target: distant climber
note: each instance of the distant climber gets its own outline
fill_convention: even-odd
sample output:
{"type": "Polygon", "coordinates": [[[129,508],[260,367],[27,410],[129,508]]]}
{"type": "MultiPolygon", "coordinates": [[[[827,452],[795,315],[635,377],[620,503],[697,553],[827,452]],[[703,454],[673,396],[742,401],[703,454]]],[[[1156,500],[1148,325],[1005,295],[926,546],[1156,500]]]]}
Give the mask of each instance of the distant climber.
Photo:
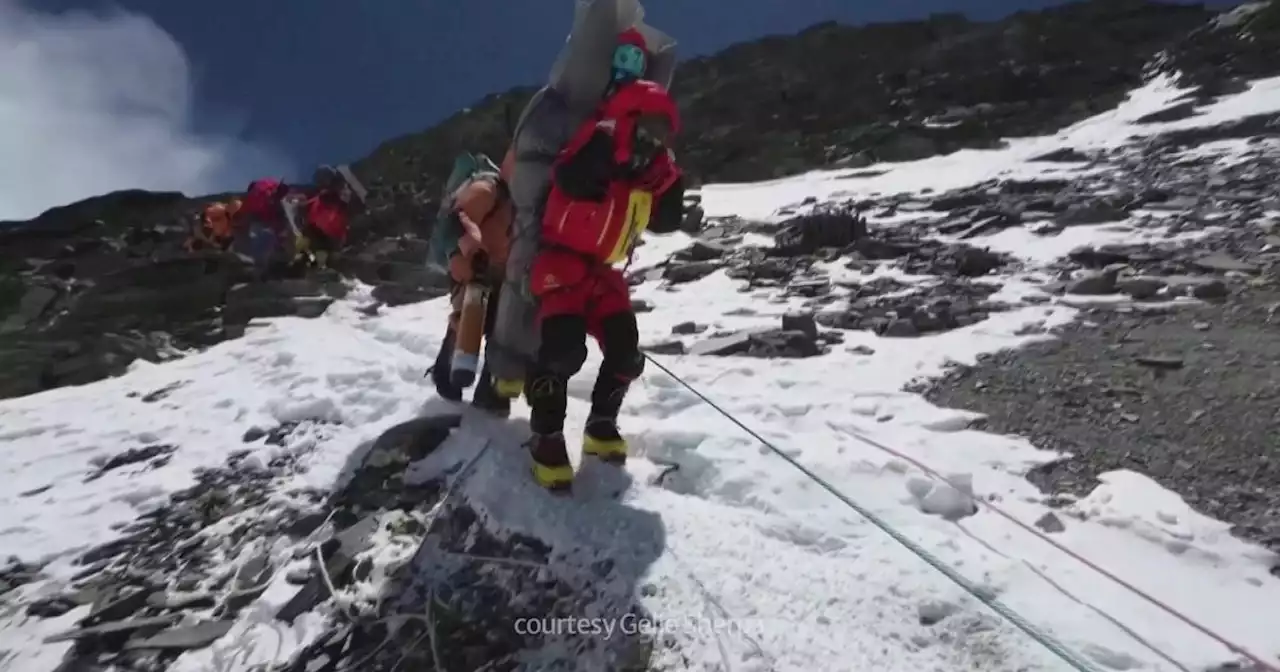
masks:
{"type": "Polygon", "coordinates": [[[232,250],[248,256],[263,274],[273,265],[283,262],[281,250],[289,238],[289,222],[285,209],[285,201],[290,193],[290,187],[283,180],[272,178],[263,178],[252,181],[246,189],[241,205],[233,219],[234,238],[232,250]]]}
{"type": "Polygon", "coordinates": [[[572,29],[546,85],[533,96],[517,123],[510,147],[502,163],[503,175],[507,178],[515,210],[505,283],[501,290],[492,332],[485,345],[485,359],[500,394],[510,397],[518,396],[538,350],[537,299],[529,293],[526,280],[539,246],[543,209],[550,188],[552,163],[580,125],[595,116],[602,101],[624,82],[641,76],[669,88],[676,60],[674,39],[643,22],[644,10],[636,0],[579,0],[572,29]]]}
{"type": "Polygon", "coordinates": [[[189,251],[212,249],[224,251],[230,247],[234,239],[233,219],[241,207],[241,200],[234,198],[209,204],[200,215],[186,246],[189,251]]]}
{"type": "MultiPolygon", "coordinates": [[[[440,396],[453,401],[461,400],[463,388],[470,385],[480,353],[480,336],[490,334],[504,277],[509,247],[509,231],[513,217],[513,209],[507,184],[498,167],[482,154],[466,153],[457,158],[454,172],[446,182],[445,193],[432,237],[433,265],[447,269],[451,279],[451,311],[445,336],[430,374],[440,396]],[[479,330],[472,330],[471,320],[483,321],[479,330]],[[474,306],[467,303],[468,299],[485,305],[474,306]],[[462,363],[460,356],[471,360],[462,363]]],[[[472,405],[505,418],[510,412],[510,398],[496,394],[486,361],[485,368],[480,371],[472,405]]]]}
{"type": "Polygon", "coordinates": [[[316,265],[327,266],[328,258],[344,244],[349,230],[350,218],[366,204],[367,192],[346,166],[322,166],[315,171],[312,185],[308,187],[292,187],[281,179],[263,178],[250,183],[238,209],[231,220],[234,242],[232,249],[250,257],[265,276],[286,273],[290,267],[316,265]]]}
{"type": "Polygon", "coordinates": [[[297,210],[292,210],[286,205],[286,215],[292,219],[296,234],[293,262],[312,265],[322,268],[327,267],[330,257],[345,245],[349,231],[351,217],[366,206],[367,192],[345,166],[338,167],[322,166],[315,173],[312,190],[306,193],[297,210]]]}
{"type": "Polygon", "coordinates": [[[604,356],[591,397],[591,410],[584,429],[583,452],[609,463],[622,463],[628,450],[616,423],[629,384],[643,372],[644,364],[629,287],[622,271],[613,266],[630,260],[636,242],[645,230],[663,234],[677,230],[682,220],[683,179],[669,145],[680,128],[675,102],[659,84],[625,75],[595,116],[580,127],[553,166],[552,186],[543,213],[540,244],[528,280],[528,290],[539,302],[537,317],[540,345],[524,391],[531,409],[531,451],[537,483],[552,490],[567,487],[573,476],[563,433],[566,412],[568,380],[580,370],[586,358],[586,336],[593,336],[604,356]]]}

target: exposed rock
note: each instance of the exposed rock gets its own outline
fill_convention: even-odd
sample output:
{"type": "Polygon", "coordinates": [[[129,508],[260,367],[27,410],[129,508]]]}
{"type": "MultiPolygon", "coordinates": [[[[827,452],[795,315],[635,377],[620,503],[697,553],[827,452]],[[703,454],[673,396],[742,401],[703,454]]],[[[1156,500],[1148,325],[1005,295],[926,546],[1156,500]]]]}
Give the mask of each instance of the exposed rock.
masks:
{"type": "Polygon", "coordinates": [[[1045,514],[1035,521],[1035,526],[1046,533],[1051,534],[1063,532],[1066,529],[1060,518],[1053,513],[1050,512],[1045,514]]]}
{"type": "Polygon", "coordinates": [[[152,466],[159,466],[168,461],[164,456],[171,455],[178,447],[174,445],[156,444],[130,449],[109,458],[92,474],[85,478],[86,482],[98,479],[108,472],[121,467],[141,462],[152,461],[152,466]]]}
{"type": "Polygon", "coordinates": [[[818,326],[812,313],[807,313],[803,314],[788,314],[783,316],[781,329],[784,331],[796,331],[804,333],[805,335],[815,341],[818,339],[818,326]]]}
{"type": "Polygon", "coordinates": [[[1158,111],[1144,115],[1136,120],[1135,123],[1140,125],[1158,123],[1164,123],[1182,120],[1191,117],[1196,113],[1197,101],[1186,101],[1188,102],[1179,103],[1158,111]]]}
{"type": "Polygon", "coordinates": [[[1088,202],[1073,204],[1057,217],[1056,222],[1062,226],[1073,226],[1102,224],[1111,222],[1122,221],[1128,218],[1128,214],[1114,204],[1099,200],[1088,201],[1088,202]]]}
{"type": "Polygon", "coordinates": [[[1194,265],[1201,270],[1216,272],[1228,272],[1257,273],[1259,269],[1256,265],[1241,261],[1223,253],[1219,252],[1209,254],[1198,258],[1194,261],[1194,265]]]}
{"type": "Polygon", "coordinates": [[[721,244],[709,241],[695,240],[690,247],[677,252],[673,255],[674,259],[682,261],[702,262],[720,259],[730,252],[728,248],[721,244]]]}
{"type": "Polygon", "coordinates": [[[716,271],[720,267],[717,263],[709,261],[691,262],[685,263],[673,262],[667,266],[663,274],[664,278],[673,284],[681,284],[696,281],[716,271]]]}
{"type": "Polygon", "coordinates": [[[997,287],[955,281],[900,290],[891,281],[877,287],[863,286],[844,312],[820,312],[814,318],[821,325],[837,329],[868,330],[883,336],[896,337],[912,337],[960,328],[982,321],[992,312],[1007,310],[1008,306],[984,301],[997,287]],[[902,292],[893,296],[882,296],[881,292],[902,292]]]}
{"type": "Polygon", "coordinates": [[[706,327],[691,321],[686,321],[678,324],[672,327],[672,334],[679,335],[687,335],[699,333],[705,330],[706,327]]]}
{"type": "Polygon", "coordinates": [[[1230,291],[1222,280],[1213,277],[1173,275],[1162,278],[1167,284],[1169,293],[1176,296],[1189,296],[1201,299],[1221,299],[1230,295],[1230,291]]]}
{"type": "Polygon", "coordinates": [[[1140,354],[1135,356],[1135,361],[1145,366],[1161,369],[1179,369],[1184,365],[1184,361],[1182,357],[1171,355],[1140,354]]]}
{"type": "Polygon", "coordinates": [[[1032,158],[1031,161],[1040,162],[1063,162],[1067,163],[1076,162],[1087,162],[1090,157],[1072,148],[1061,148],[1032,158]]]}
{"type": "Polygon", "coordinates": [[[1138,300],[1145,300],[1154,298],[1168,286],[1166,282],[1158,278],[1129,277],[1116,282],[1116,287],[1120,292],[1138,300]]]}
{"type": "Polygon", "coordinates": [[[750,350],[752,333],[768,333],[768,329],[751,332],[742,332],[728,335],[718,336],[699,342],[688,350],[689,354],[702,355],[728,356],[745,354],[750,350]]]}
{"type": "Polygon", "coordinates": [[[44,315],[50,306],[58,297],[57,290],[42,286],[34,286],[26,289],[17,307],[0,325],[0,334],[18,332],[44,315]]]}
{"type": "Polygon", "coordinates": [[[166,615],[109,622],[98,625],[83,628],[47,637],[44,643],[53,643],[71,640],[79,640],[123,633],[146,633],[155,632],[177,621],[177,615],[166,615]]]}
{"type": "Polygon", "coordinates": [[[1093,272],[1085,274],[1069,283],[1066,290],[1068,294],[1083,295],[1108,295],[1117,293],[1117,271],[1102,271],[1100,272],[1093,272]]]}
{"type": "Polygon", "coordinates": [[[711,338],[695,344],[688,351],[690,355],[743,356],[765,358],[800,358],[816,356],[822,354],[826,351],[825,347],[818,343],[816,332],[812,333],[801,330],[775,329],[755,329],[733,334],[711,338]]]}
{"type": "Polygon", "coordinates": [[[1006,263],[1007,258],[987,250],[970,247],[960,247],[955,255],[956,263],[956,273],[963,277],[979,277],[987,275],[998,269],[1006,263]]]}
{"type": "Polygon", "coordinates": [[[667,341],[651,344],[641,345],[643,351],[655,354],[674,355],[678,355],[687,354],[687,349],[682,341],[667,341]]]}
{"type": "Polygon", "coordinates": [[[126,649],[176,649],[185,650],[203,648],[209,645],[229,632],[234,625],[234,621],[207,621],[199,623],[170,629],[144,639],[138,639],[132,640],[126,644],[126,649]]]}
{"type": "Polygon", "coordinates": [[[27,605],[26,612],[29,616],[40,618],[56,618],[81,605],[69,598],[61,595],[35,600],[27,605]]]}
{"type": "Polygon", "coordinates": [[[867,235],[867,221],[847,205],[819,206],[810,213],[793,218],[781,224],[775,238],[776,247],[781,254],[788,255],[812,254],[823,248],[842,248],[867,235]]]}
{"type": "Polygon", "coordinates": [[[1096,249],[1092,247],[1085,247],[1074,250],[1067,255],[1070,260],[1087,268],[1102,268],[1116,264],[1128,263],[1131,259],[1128,253],[1121,249],[1109,249],[1105,247],[1096,249]]]}

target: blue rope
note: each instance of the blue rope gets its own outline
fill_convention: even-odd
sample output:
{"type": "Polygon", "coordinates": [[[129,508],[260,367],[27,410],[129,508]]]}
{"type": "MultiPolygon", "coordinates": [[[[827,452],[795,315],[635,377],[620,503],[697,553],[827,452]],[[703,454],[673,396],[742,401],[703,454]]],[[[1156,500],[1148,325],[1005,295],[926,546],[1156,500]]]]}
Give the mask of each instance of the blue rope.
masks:
{"type": "Polygon", "coordinates": [[[855,502],[830,483],[813,472],[732,415],[661,363],[646,354],[645,358],[686,389],[771,451],[779,456],[929,565],[1080,672],[1103,672],[1099,668],[1070,649],[1051,635],[1034,625],[991,595],[980,589],[963,576],[898,531],[874,513],[855,502]]]}

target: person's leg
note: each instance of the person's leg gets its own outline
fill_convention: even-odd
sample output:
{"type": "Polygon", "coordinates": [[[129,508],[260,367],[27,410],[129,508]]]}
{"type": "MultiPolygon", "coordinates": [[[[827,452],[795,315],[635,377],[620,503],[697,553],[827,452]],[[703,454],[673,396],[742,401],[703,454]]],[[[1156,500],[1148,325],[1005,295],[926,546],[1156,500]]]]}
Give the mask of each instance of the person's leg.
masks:
{"type": "Polygon", "coordinates": [[[264,243],[265,237],[265,226],[255,221],[250,223],[244,233],[245,245],[245,252],[251,258],[256,279],[261,280],[265,274],[267,261],[265,252],[266,248],[264,243]]]}
{"type": "Polygon", "coordinates": [[[497,318],[497,306],[502,287],[503,282],[493,282],[491,286],[488,297],[488,302],[486,308],[486,318],[484,330],[484,334],[486,338],[492,335],[493,330],[493,326],[497,318]]]}
{"type": "Polygon", "coordinates": [[[530,425],[533,434],[530,449],[534,464],[534,479],[545,488],[560,489],[568,486],[574,476],[568,456],[563,431],[567,406],[567,383],[581,368],[586,358],[586,318],[575,314],[557,314],[543,318],[540,325],[541,341],[534,367],[526,383],[525,393],[531,408],[530,425]]]}
{"type": "Polygon", "coordinates": [[[628,447],[619,432],[617,423],[620,410],[631,383],[643,373],[645,360],[639,349],[637,318],[631,306],[629,289],[621,273],[611,269],[602,275],[596,289],[591,317],[591,330],[602,350],[603,358],[592,393],[592,405],[584,431],[583,444],[584,453],[612,463],[625,462],[628,447]]]}
{"type": "Polygon", "coordinates": [[[277,256],[278,241],[274,230],[271,226],[263,224],[259,224],[255,232],[255,257],[259,260],[262,265],[267,266],[274,262],[277,256]]]}
{"type": "Polygon", "coordinates": [[[638,331],[635,313],[631,309],[604,317],[600,322],[598,340],[604,357],[592,393],[592,406],[584,429],[583,452],[608,462],[619,463],[626,461],[627,444],[620,434],[617,423],[620,410],[632,381],[639,377],[643,371],[645,361],[638,347],[638,331]]]}
{"type": "Polygon", "coordinates": [[[336,249],[335,241],[324,232],[312,223],[308,222],[303,229],[302,233],[304,240],[299,242],[301,246],[300,252],[309,253],[316,266],[321,269],[326,268],[336,249]]]}
{"type": "Polygon", "coordinates": [[[277,259],[277,240],[273,229],[270,225],[256,221],[251,223],[247,233],[249,254],[254,262],[256,272],[260,279],[265,279],[276,270],[273,266],[277,259]]]}
{"type": "MultiPolygon", "coordinates": [[[[487,358],[481,370],[472,402],[475,407],[499,417],[510,417],[511,398],[499,395],[494,386],[494,382],[487,358]]],[[[486,340],[492,336],[493,326],[497,318],[497,305],[501,290],[501,283],[494,283],[489,292],[485,321],[484,333],[486,340]]]]}
{"type": "Polygon", "coordinates": [[[452,354],[455,346],[456,320],[460,309],[461,295],[461,286],[455,283],[451,288],[451,296],[452,312],[449,318],[445,335],[434,363],[430,370],[431,378],[440,397],[452,401],[460,401],[462,397],[462,390],[452,384],[450,379],[452,354]]]}

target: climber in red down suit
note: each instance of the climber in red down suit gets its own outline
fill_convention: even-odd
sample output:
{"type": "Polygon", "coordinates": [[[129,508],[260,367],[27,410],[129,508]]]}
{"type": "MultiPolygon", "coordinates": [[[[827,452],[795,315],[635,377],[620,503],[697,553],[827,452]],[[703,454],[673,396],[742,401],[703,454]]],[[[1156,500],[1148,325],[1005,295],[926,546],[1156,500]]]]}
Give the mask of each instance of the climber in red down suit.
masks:
{"type": "Polygon", "coordinates": [[[535,479],[544,487],[558,490],[570,485],[573,475],[563,435],[567,382],[585,363],[587,334],[595,338],[604,356],[591,398],[592,406],[584,431],[584,453],[614,464],[625,461],[627,447],[617,428],[618,413],[630,383],[642,373],[644,360],[638,346],[637,323],[624,273],[613,265],[629,261],[635,243],[645,230],[664,234],[679,228],[685,184],[669,146],[678,129],[678,114],[674,101],[660,85],[646,80],[633,80],[620,85],[602,103],[595,117],[579,128],[553,164],[552,183],[541,222],[540,248],[530,269],[529,292],[539,300],[538,325],[541,343],[525,391],[531,410],[531,444],[535,479]]]}

